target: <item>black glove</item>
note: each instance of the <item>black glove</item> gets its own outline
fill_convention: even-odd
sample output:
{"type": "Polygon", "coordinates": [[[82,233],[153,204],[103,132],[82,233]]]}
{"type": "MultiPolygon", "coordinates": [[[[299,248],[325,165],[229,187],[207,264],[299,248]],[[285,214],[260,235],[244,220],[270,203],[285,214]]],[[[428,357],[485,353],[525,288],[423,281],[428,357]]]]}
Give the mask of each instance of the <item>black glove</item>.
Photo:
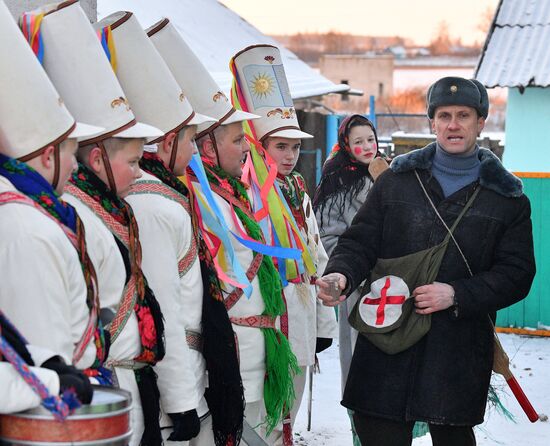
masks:
{"type": "Polygon", "coordinates": [[[66,390],[70,389],[74,390],[79,400],[83,404],[88,404],[91,402],[93,395],[93,388],[88,378],[84,373],[73,366],[65,364],[59,356],[56,356],[43,363],[42,367],[55,371],[58,374],[60,382],[60,393],[66,390]]]}
{"type": "Polygon", "coordinates": [[[319,353],[327,349],[331,346],[333,342],[331,338],[325,338],[317,337],[316,340],[316,348],[314,352],[319,353]]]}
{"type": "Polygon", "coordinates": [[[197,411],[194,409],[183,413],[176,413],[168,414],[173,423],[173,430],[168,439],[170,441],[188,441],[197,436],[200,431],[200,420],[198,416],[197,411]]]}

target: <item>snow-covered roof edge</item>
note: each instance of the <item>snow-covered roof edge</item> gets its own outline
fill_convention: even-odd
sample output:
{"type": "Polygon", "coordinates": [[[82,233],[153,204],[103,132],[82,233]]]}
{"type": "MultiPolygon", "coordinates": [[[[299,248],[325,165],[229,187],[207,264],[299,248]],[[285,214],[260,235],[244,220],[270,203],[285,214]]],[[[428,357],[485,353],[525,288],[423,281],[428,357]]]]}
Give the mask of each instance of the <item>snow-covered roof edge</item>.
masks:
{"type": "Polygon", "coordinates": [[[550,87],[550,53],[547,49],[550,44],[550,3],[546,0],[500,0],[475,71],[475,77],[487,87],[550,87]]]}
{"type": "Polygon", "coordinates": [[[196,0],[157,0],[153,2],[149,0],[98,0],[98,20],[118,10],[128,10],[134,12],[144,29],[164,17],[168,17],[203,63],[225,93],[229,93],[232,78],[228,65],[231,57],[245,47],[260,43],[272,44],[280,47],[291,94],[294,99],[302,99],[332,93],[348,92],[350,86],[342,84],[335,84],[317,72],[274,39],[263,34],[251,24],[217,0],[201,0],[199,8],[196,0]]]}

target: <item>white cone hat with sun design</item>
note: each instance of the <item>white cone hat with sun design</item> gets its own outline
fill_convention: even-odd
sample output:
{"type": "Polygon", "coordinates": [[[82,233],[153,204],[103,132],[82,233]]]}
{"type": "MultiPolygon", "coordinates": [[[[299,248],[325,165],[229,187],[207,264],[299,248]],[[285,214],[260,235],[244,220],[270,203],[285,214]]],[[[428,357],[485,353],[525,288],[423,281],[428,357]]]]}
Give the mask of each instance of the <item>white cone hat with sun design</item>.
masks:
{"type": "MultiPolygon", "coordinates": [[[[94,30],[80,4],[75,0],[47,4],[23,15],[21,26],[25,26],[26,20],[30,17],[36,18],[41,17],[40,32],[44,48],[43,66],[73,115],[78,119],[104,128],[104,130],[90,137],[80,139],[80,145],[86,145],[113,136],[119,138],[147,138],[161,136],[160,130],[149,125],[137,122],[102,45],[101,41],[107,42],[108,30],[98,34],[94,30]]],[[[112,62],[116,59],[111,46],[112,62]]]]}
{"type": "Polygon", "coordinates": [[[217,121],[216,123],[206,123],[198,126],[198,135],[204,134],[218,125],[226,125],[236,122],[259,118],[260,116],[238,110],[233,107],[226,96],[221,90],[206,68],[187,44],[169,19],[164,18],[146,30],[151,40],[169,67],[181,87],[186,93],[194,109],[206,115],[214,117],[217,121]]]}
{"type": "Polygon", "coordinates": [[[288,138],[312,138],[313,136],[304,132],[300,129],[284,69],[279,48],[271,45],[263,44],[248,47],[236,54],[233,59],[238,77],[238,83],[241,89],[247,110],[262,117],[254,122],[254,126],[257,138],[261,140],[269,136],[288,138]]]}
{"type": "Polygon", "coordinates": [[[102,130],[98,127],[77,123],[65,106],[63,101],[46,74],[4,2],[0,0],[0,57],[3,61],[0,65],[0,128],[5,138],[1,153],[11,157],[27,160],[42,153],[48,146],[55,145],[68,138],[84,137],[102,130]]]}
{"type": "MultiPolygon", "coordinates": [[[[124,11],[120,11],[110,15],[94,25],[97,30],[109,26],[112,33],[117,55],[117,76],[137,117],[144,122],[159,128],[166,134],[179,131],[185,126],[196,125],[214,121],[212,118],[195,112],[185,94],[161,56],[144,31],[133,13],[124,11]]],[[[161,141],[164,137],[149,139],[147,143],[155,143],[161,141]]]]}

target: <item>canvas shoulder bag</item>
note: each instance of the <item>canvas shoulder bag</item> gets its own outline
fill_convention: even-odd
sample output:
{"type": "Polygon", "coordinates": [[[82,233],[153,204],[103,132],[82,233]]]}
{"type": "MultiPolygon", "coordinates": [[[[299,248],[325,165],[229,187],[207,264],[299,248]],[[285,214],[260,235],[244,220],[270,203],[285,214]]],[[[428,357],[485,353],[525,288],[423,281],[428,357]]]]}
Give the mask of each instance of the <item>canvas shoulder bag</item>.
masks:
{"type": "MultiPolygon", "coordinates": [[[[431,324],[431,315],[421,315],[416,313],[412,291],[419,286],[433,283],[436,278],[451,237],[455,243],[453,233],[464,215],[472,205],[481,188],[477,187],[450,229],[442,219],[448,233],[443,241],[436,246],[400,257],[385,259],[379,257],[361,293],[362,297],[358,300],[349,317],[350,325],[364,335],[378,348],[388,354],[394,354],[404,351],[416,343],[429,331],[431,324]]],[[[425,195],[439,218],[441,219],[416,170],[415,174],[425,195]]]]}

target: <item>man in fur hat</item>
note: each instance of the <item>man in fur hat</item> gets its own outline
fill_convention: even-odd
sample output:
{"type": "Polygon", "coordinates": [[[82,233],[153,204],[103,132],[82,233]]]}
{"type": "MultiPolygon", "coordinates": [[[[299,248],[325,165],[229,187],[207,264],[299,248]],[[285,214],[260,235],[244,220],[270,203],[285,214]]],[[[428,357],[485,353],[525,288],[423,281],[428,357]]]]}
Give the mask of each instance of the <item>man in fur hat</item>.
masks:
{"type": "MultiPolygon", "coordinates": [[[[528,294],[535,272],[529,198],[524,195],[521,181],[505,169],[495,155],[477,145],[476,140],[484,126],[489,107],[486,90],[479,82],[456,77],[438,79],[430,88],[427,97],[427,113],[437,141],[421,149],[396,157],[389,170],[380,176],[351,226],[341,237],[329,261],[325,276],[317,282],[322,286],[319,295],[326,305],[336,305],[357,288],[374,267],[384,268],[377,259],[406,261],[405,256],[411,256],[441,243],[464,208],[469,206],[456,228],[444,254],[435,281],[418,285],[409,290],[417,317],[430,315],[431,326],[418,342],[396,354],[386,354],[361,333],[357,341],[342,404],[353,411],[357,433],[364,444],[401,446],[411,445],[414,421],[428,422],[434,446],[476,445],[473,427],[483,422],[493,362],[493,323],[497,311],[522,299],[528,294]],[[329,296],[328,276],[338,280],[342,296],[335,300],[329,296]]],[[[387,307],[381,302],[391,303],[389,295],[379,299],[378,314],[382,320],[387,307]]],[[[368,296],[357,304],[358,314],[369,314],[361,308],[372,303],[368,296]]]]}

